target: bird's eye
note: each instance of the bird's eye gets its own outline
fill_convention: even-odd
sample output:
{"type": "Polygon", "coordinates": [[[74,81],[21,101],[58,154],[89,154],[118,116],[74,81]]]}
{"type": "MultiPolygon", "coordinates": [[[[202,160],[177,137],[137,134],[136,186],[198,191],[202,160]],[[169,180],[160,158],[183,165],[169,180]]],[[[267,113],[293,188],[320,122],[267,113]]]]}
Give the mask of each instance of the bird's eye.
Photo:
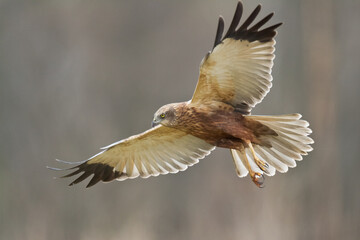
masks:
{"type": "Polygon", "coordinates": [[[166,117],[165,116],[165,114],[163,113],[159,116],[162,118],[166,117]]]}

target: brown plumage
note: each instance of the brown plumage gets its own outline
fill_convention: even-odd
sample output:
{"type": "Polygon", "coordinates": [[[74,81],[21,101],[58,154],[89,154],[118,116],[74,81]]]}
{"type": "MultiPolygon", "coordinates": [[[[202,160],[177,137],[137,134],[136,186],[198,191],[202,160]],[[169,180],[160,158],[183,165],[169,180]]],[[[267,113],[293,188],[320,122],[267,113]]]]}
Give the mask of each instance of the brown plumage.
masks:
{"type": "Polygon", "coordinates": [[[101,181],[123,180],[140,176],[144,178],[182,171],[196,163],[217,147],[227,148],[231,150],[237,173],[239,177],[244,177],[249,173],[256,186],[261,186],[263,173],[270,176],[275,175],[275,171],[286,172],[288,168],[297,166],[295,160],[301,160],[303,156],[313,149],[308,145],[314,141],[307,136],[311,133],[308,122],[301,120],[301,114],[294,114],[275,116],[249,116],[251,109],[265,97],[272,85],[271,69],[273,65],[276,29],[281,23],[259,30],[272,18],[273,12],[254,24],[254,22],[261,9],[261,5],[257,6],[247,19],[239,26],[242,15],[243,4],[239,2],[228,31],[223,36],[224,28],[224,20],[220,17],[213,49],[204,58],[201,63],[198,82],[192,99],[187,102],[169,104],[162,107],[155,113],[153,121],[153,128],[141,134],[130,137],[103,148],[103,151],[74,167],[75,171],[63,177],[69,177],[83,173],[69,185],[77,184],[93,174],[87,188],[101,181]]]}

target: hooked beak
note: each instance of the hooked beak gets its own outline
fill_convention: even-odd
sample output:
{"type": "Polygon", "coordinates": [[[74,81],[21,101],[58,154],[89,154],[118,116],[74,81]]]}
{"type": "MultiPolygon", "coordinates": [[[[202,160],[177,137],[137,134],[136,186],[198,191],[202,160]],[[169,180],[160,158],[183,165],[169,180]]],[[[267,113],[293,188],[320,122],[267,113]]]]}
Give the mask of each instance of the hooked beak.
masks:
{"type": "Polygon", "coordinates": [[[152,127],[154,127],[158,125],[158,123],[156,123],[153,119],[151,126],[152,127]]]}

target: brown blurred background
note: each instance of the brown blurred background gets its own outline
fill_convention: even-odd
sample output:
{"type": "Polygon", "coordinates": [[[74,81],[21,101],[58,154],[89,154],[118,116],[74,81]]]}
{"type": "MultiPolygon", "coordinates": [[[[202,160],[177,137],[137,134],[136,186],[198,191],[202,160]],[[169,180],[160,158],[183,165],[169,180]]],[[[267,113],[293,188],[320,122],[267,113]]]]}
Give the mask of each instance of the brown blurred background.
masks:
{"type": "MultiPolygon", "coordinates": [[[[149,128],[154,111],[163,104],[190,99],[196,84],[199,64],[205,53],[211,49],[214,40],[218,15],[224,15],[228,27],[237,1],[179,1],[153,0],[129,1],[54,1],[30,1],[0,0],[0,239],[155,239],[360,239],[360,186],[358,177],[360,146],[360,59],[360,1],[310,0],[283,0],[263,1],[262,16],[272,11],[276,13],[271,23],[284,22],[278,31],[273,88],[263,102],[255,108],[253,114],[278,114],[300,112],[311,124],[315,141],[313,152],[287,173],[267,178],[265,189],[258,189],[248,178],[240,179],[236,176],[229,150],[220,149],[185,172],[153,178],[101,184],[86,190],[84,184],[68,187],[69,180],[53,180],[59,173],[48,170],[44,166],[67,167],[54,161],[55,158],[71,161],[83,160],[98,152],[98,148],[149,128]]],[[[244,0],[245,17],[257,5],[258,1],[244,0]]]]}

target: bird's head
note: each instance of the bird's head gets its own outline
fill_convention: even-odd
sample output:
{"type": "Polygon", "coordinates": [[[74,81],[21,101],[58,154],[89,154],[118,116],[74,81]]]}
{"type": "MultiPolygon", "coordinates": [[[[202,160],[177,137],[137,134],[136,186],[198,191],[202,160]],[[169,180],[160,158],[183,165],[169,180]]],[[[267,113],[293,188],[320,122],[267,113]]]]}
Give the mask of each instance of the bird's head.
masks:
{"type": "Polygon", "coordinates": [[[167,126],[171,126],[175,124],[176,116],[177,116],[176,112],[179,104],[177,103],[171,103],[173,104],[168,104],[161,107],[155,112],[154,117],[152,123],[152,127],[153,127],[161,123],[162,125],[167,126]]]}

